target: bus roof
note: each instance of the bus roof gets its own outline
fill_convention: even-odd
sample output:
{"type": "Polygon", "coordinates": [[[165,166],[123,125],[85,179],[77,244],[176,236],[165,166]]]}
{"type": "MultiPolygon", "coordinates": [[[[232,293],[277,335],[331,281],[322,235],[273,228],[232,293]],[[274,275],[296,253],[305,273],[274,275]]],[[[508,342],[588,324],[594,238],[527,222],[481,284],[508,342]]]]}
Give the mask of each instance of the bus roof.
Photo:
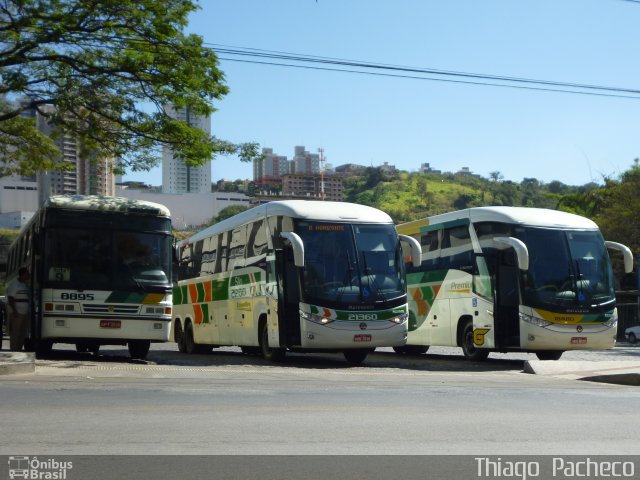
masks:
{"type": "Polygon", "coordinates": [[[593,229],[598,229],[597,225],[591,220],[581,216],[556,210],[536,208],[520,207],[493,206],[491,207],[477,207],[438,215],[404,224],[398,226],[398,232],[406,234],[413,234],[419,232],[421,228],[458,220],[467,219],[472,223],[483,222],[497,222],[527,226],[554,228],[593,229]]]}
{"type": "Polygon", "coordinates": [[[387,214],[372,207],[352,203],[304,200],[286,200],[282,201],[273,201],[252,208],[204,229],[182,242],[187,243],[193,243],[197,241],[251,222],[260,218],[276,216],[285,216],[300,219],[306,219],[310,220],[352,223],[392,223],[391,217],[387,214]]]}
{"type": "Polygon", "coordinates": [[[51,197],[45,202],[44,207],[49,207],[65,209],[91,210],[109,212],[125,212],[143,214],[150,214],[159,216],[170,217],[170,212],[168,208],[161,204],[141,200],[137,200],[120,197],[103,196],[93,195],[60,195],[51,197]]]}

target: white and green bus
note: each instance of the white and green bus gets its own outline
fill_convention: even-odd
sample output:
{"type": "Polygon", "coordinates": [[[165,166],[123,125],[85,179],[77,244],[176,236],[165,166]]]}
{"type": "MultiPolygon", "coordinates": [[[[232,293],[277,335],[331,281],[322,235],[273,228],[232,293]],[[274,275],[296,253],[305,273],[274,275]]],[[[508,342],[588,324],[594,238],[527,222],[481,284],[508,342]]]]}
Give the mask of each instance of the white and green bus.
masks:
{"type": "MultiPolygon", "coordinates": [[[[349,363],[361,363],[375,347],[404,345],[406,341],[408,312],[404,265],[400,240],[390,217],[377,209],[348,203],[294,200],[270,202],[253,208],[212,226],[177,244],[179,282],[174,289],[173,336],[181,351],[191,353],[206,352],[217,346],[239,346],[247,354],[262,354],[267,360],[281,359],[287,350],[303,352],[342,352],[349,363]]],[[[418,242],[406,237],[416,255],[420,252],[418,242]]]]}
{"type": "Polygon", "coordinates": [[[101,345],[127,345],[132,358],[145,358],[152,342],[165,342],[169,340],[172,302],[172,237],[170,213],[163,205],[117,197],[77,196],[53,196],[43,204],[10,247],[8,258],[8,281],[17,276],[20,268],[25,267],[30,271],[30,317],[27,347],[46,354],[54,343],[72,343],[79,352],[97,352],[101,345]]]}
{"type": "Polygon", "coordinates": [[[553,210],[511,207],[479,207],[448,213],[404,224],[397,227],[399,233],[412,236],[422,245],[421,267],[408,266],[407,280],[410,298],[410,318],[407,346],[395,349],[399,353],[425,353],[429,346],[460,346],[469,360],[484,360],[491,351],[501,352],[519,351],[534,352],[541,359],[558,359],[565,350],[611,348],[615,342],[617,326],[614,276],[607,248],[622,252],[626,272],[633,269],[633,257],[629,248],[614,242],[605,242],[596,224],[584,217],[553,210]]]}

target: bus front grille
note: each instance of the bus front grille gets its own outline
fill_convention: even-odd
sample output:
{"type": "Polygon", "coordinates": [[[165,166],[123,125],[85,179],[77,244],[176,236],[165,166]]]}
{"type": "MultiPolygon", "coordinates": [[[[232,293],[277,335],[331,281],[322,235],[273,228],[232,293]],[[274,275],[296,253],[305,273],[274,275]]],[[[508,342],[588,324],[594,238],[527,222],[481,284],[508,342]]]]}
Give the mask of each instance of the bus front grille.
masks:
{"type": "Polygon", "coordinates": [[[83,309],[84,313],[93,314],[120,314],[131,315],[139,313],[139,305],[104,305],[84,304],[83,309]]]}

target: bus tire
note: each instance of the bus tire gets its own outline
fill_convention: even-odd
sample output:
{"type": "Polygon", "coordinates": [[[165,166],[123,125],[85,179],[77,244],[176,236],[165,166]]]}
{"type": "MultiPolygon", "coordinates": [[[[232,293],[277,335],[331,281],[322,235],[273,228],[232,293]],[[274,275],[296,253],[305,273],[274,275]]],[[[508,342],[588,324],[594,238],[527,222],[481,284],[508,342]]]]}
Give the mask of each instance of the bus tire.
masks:
{"type": "Polygon", "coordinates": [[[281,361],[285,356],[286,353],[284,348],[270,348],[268,340],[268,327],[266,319],[265,319],[260,322],[260,350],[262,355],[265,360],[275,362],[281,361]]]}
{"type": "Polygon", "coordinates": [[[184,352],[188,354],[193,354],[197,353],[197,346],[195,343],[193,333],[193,328],[191,322],[187,321],[184,332],[183,340],[184,348],[184,352]]]}
{"type": "Polygon", "coordinates": [[[36,356],[43,356],[50,355],[52,351],[53,343],[51,340],[39,340],[35,349],[36,356]]]}
{"type": "Polygon", "coordinates": [[[562,355],[565,352],[561,351],[554,351],[548,350],[550,351],[541,351],[535,352],[535,353],[539,360],[559,360],[562,355]]]}
{"type": "Polygon", "coordinates": [[[400,347],[393,347],[394,351],[399,354],[414,355],[418,355],[425,354],[428,350],[430,346],[418,345],[407,345],[400,347]]]}
{"type": "Polygon", "coordinates": [[[353,349],[351,350],[344,350],[343,354],[347,362],[352,365],[358,365],[364,362],[369,352],[369,349],[353,349]]]}
{"type": "Polygon", "coordinates": [[[489,349],[480,349],[475,346],[474,337],[473,322],[468,320],[462,331],[461,346],[466,360],[473,361],[482,361],[486,360],[490,352],[489,349]]]}
{"type": "Polygon", "coordinates": [[[128,343],[128,348],[131,359],[137,359],[144,360],[149,352],[150,346],[150,340],[130,340],[128,343]]]}
{"type": "Polygon", "coordinates": [[[241,350],[244,355],[249,355],[251,356],[256,355],[260,355],[261,353],[260,347],[250,346],[240,346],[241,350]]]}
{"type": "Polygon", "coordinates": [[[179,352],[185,353],[186,349],[185,344],[185,336],[183,332],[182,326],[179,320],[175,322],[174,331],[174,339],[177,344],[179,352]]]}

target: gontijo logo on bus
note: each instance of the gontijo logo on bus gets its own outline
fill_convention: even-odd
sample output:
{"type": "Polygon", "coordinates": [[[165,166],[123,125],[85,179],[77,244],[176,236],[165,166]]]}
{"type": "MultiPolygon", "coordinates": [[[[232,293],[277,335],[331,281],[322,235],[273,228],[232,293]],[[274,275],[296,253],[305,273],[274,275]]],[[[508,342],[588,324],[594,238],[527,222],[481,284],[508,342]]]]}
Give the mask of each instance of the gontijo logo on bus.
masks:
{"type": "Polygon", "coordinates": [[[550,323],[566,325],[587,324],[601,324],[610,320],[614,310],[605,313],[583,314],[573,314],[571,313],[567,314],[547,311],[540,309],[533,309],[541,318],[550,323]]]}

